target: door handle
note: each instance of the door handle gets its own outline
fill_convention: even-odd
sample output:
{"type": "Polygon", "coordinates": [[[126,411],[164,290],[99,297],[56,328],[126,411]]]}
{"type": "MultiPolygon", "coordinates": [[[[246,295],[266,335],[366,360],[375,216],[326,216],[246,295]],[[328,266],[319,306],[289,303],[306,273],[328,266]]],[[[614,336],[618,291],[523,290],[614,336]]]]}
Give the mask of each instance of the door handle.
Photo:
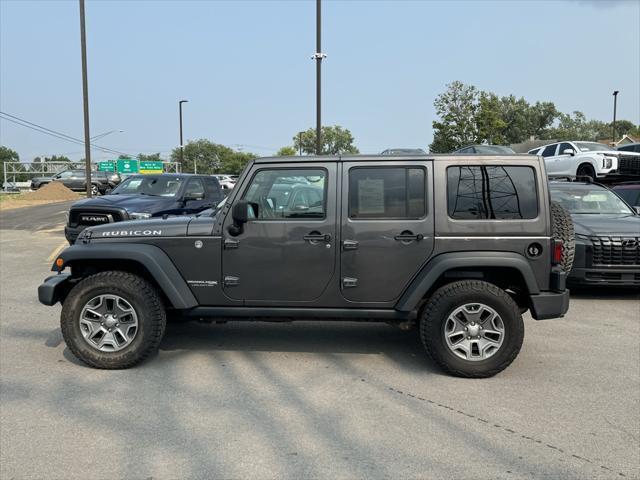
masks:
{"type": "Polygon", "coordinates": [[[331,242],[331,235],[329,234],[322,234],[318,232],[311,232],[303,237],[304,240],[313,242],[314,241],[323,241],[327,243],[331,242]]]}
{"type": "Polygon", "coordinates": [[[394,240],[404,242],[416,241],[420,241],[424,239],[424,235],[422,234],[413,234],[412,232],[408,231],[403,231],[401,234],[394,236],[394,240]]]}
{"type": "Polygon", "coordinates": [[[353,240],[344,240],[343,243],[343,250],[356,250],[358,247],[358,242],[353,240]]]}

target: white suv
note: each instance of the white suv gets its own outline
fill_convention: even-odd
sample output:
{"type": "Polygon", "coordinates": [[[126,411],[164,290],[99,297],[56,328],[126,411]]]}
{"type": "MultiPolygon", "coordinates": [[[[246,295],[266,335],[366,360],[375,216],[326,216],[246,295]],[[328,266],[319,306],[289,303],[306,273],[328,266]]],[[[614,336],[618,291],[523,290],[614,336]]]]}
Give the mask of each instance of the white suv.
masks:
{"type": "Polygon", "coordinates": [[[619,152],[606,145],[595,142],[577,141],[565,141],[538,147],[529,151],[529,154],[544,156],[547,174],[554,175],[587,176],[594,178],[616,172],[618,166],[619,152]]]}

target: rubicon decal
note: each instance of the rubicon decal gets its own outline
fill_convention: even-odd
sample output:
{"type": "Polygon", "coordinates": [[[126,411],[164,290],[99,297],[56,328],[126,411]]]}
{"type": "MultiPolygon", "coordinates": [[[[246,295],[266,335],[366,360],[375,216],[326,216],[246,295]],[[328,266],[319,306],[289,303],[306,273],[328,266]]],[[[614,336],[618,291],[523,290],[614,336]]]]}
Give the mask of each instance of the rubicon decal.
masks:
{"type": "Polygon", "coordinates": [[[117,231],[112,231],[102,232],[102,237],[117,237],[140,236],[159,236],[162,234],[162,230],[119,230],[117,231]]]}

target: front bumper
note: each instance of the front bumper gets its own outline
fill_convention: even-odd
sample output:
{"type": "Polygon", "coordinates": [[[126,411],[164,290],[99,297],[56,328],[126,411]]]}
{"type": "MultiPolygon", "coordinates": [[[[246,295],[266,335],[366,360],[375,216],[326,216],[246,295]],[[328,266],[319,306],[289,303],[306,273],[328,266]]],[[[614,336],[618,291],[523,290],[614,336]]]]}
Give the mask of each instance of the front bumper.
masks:
{"type": "Polygon", "coordinates": [[[59,301],[63,300],[70,288],[69,280],[71,279],[71,275],[68,273],[63,273],[51,276],[45,279],[45,280],[38,288],[38,298],[41,303],[45,305],[51,306],[59,301]]]}
{"type": "Polygon", "coordinates": [[[627,268],[614,268],[608,267],[598,268],[594,267],[586,268],[578,268],[574,267],[569,275],[568,282],[575,285],[599,285],[622,286],[640,286],[640,268],[631,269],[627,268]]]}
{"type": "Polygon", "coordinates": [[[71,227],[67,225],[64,230],[67,241],[72,245],[74,244],[76,240],[79,235],[87,226],[81,225],[83,226],[71,227]]]}

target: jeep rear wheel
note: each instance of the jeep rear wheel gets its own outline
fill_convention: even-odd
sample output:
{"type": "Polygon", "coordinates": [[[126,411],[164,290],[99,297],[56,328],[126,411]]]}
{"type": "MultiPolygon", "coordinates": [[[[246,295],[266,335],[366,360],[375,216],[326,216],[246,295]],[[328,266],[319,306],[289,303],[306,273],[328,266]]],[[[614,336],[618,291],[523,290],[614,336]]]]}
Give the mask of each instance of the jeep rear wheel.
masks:
{"type": "Polygon", "coordinates": [[[575,242],[574,225],[571,216],[563,206],[556,202],[552,201],[550,206],[551,208],[551,215],[552,237],[562,241],[562,251],[561,266],[563,271],[569,274],[572,268],[575,254],[575,242]]]}
{"type": "Polygon", "coordinates": [[[471,378],[481,378],[493,376],[511,364],[518,354],[522,345],[524,336],[524,324],[518,306],[508,294],[497,286],[484,281],[470,280],[450,283],[437,290],[425,304],[420,317],[420,333],[423,344],[430,357],[445,371],[456,376],[471,378]]]}
{"type": "Polygon", "coordinates": [[[162,301],[155,288],[148,282],[142,278],[126,272],[108,271],[89,276],[76,285],[65,299],[61,316],[61,328],[66,344],[74,355],[89,366],[106,369],[117,369],[128,368],[135,365],[157,350],[165,330],[166,316],[162,301]]]}

